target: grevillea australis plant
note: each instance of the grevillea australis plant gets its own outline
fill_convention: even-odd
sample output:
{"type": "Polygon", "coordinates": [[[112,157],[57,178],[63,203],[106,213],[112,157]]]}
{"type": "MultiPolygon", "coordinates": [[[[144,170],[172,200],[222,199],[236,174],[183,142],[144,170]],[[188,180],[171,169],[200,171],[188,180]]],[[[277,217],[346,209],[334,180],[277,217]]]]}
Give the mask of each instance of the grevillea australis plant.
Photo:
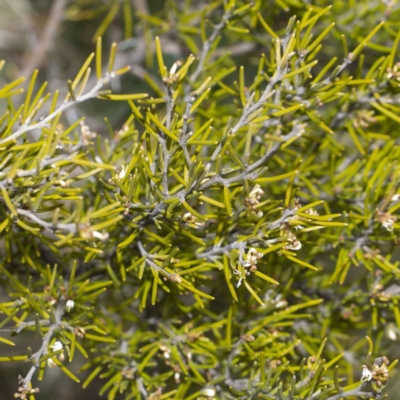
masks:
{"type": "Polygon", "coordinates": [[[383,399],[395,370],[397,354],[389,346],[400,337],[398,236],[400,203],[399,134],[400,113],[399,8],[393,4],[362,1],[343,11],[341,2],[278,0],[273,7],[265,1],[221,0],[201,2],[169,2],[156,13],[140,11],[135,15],[143,40],[142,55],[147,67],[131,66],[147,84],[147,91],[127,90],[115,84],[131,67],[113,67],[118,57],[115,43],[106,61],[101,46],[114,19],[123,18],[125,40],[133,35],[131,2],[111,2],[105,7],[89,1],[90,11],[77,1],[64,10],[66,19],[85,19],[106,12],[96,32],[96,51],[85,60],[62,99],[57,90],[48,93],[36,69],[26,84],[21,77],[0,88],[0,281],[4,291],[0,305],[0,346],[14,345],[14,336],[39,339],[39,346],[16,346],[0,355],[0,362],[20,363],[24,371],[15,382],[15,399],[43,399],[40,389],[50,368],[57,368],[84,387],[97,384],[108,399],[213,399],[336,400],[347,398],[383,399]],[[67,112],[97,98],[126,113],[123,121],[92,125],[89,119],[67,116],[67,112]],[[179,50],[171,53],[171,40],[179,50]]]}

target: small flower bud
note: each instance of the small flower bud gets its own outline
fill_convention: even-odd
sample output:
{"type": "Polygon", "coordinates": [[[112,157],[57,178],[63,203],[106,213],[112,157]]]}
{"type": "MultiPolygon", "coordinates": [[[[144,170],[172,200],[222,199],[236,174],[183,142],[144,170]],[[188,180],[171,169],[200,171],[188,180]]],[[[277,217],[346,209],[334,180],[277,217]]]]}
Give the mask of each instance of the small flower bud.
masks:
{"type": "Polygon", "coordinates": [[[67,312],[69,312],[73,309],[75,304],[73,300],[72,301],[71,299],[67,301],[66,304],[65,308],[67,312]]]}
{"type": "Polygon", "coordinates": [[[186,212],[182,217],[182,219],[185,224],[186,225],[191,227],[197,229],[197,228],[205,225],[205,223],[204,221],[200,222],[197,222],[197,217],[193,215],[189,212],[186,212]]]}
{"type": "MultiPolygon", "coordinates": [[[[262,258],[263,254],[258,252],[255,248],[250,248],[247,254],[247,259],[243,264],[244,267],[249,269],[251,272],[255,272],[257,269],[256,265],[259,259],[262,258]]],[[[249,274],[248,270],[247,272],[246,270],[246,274],[249,274]]]]}
{"type": "Polygon", "coordinates": [[[203,389],[202,394],[203,396],[210,397],[214,397],[216,393],[215,389],[208,388],[210,389],[203,389]]]}
{"type": "Polygon", "coordinates": [[[284,249],[287,250],[298,250],[302,247],[301,242],[297,239],[295,235],[290,232],[288,232],[287,242],[288,242],[286,246],[284,246],[284,249]]]}
{"type": "Polygon", "coordinates": [[[123,166],[122,164],[121,169],[117,177],[118,180],[122,180],[124,178],[126,174],[126,170],[124,164],[123,166]]]}
{"type": "Polygon", "coordinates": [[[82,140],[83,145],[85,146],[89,144],[90,144],[90,139],[95,138],[97,135],[97,133],[91,131],[89,126],[82,121],[80,124],[81,128],[82,140]]]}
{"type": "Polygon", "coordinates": [[[61,342],[59,341],[55,341],[57,342],[53,342],[55,343],[49,347],[54,351],[57,351],[63,349],[63,346],[61,342]]]}
{"type": "Polygon", "coordinates": [[[362,373],[361,382],[363,382],[370,381],[372,378],[372,373],[365,364],[364,366],[363,364],[362,369],[362,373]]]}
{"type": "Polygon", "coordinates": [[[47,364],[49,368],[53,368],[57,365],[56,364],[53,360],[53,358],[49,358],[47,361],[47,364]]]}
{"type": "Polygon", "coordinates": [[[392,196],[391,201],[392,202],[399,201],[400,199],[400,194],[396,194],[392,196]]]}
{"type": "Polygon", "coordinates": [[[259,204],[259,200],[264,193],[260,186],[261,185],[256,184],[253,189],[249,194],[249,195],[245,200],[245,204],[252,214],[258,218],[261,218],[263,215],[262,211],[257,209],[257,205],[259,204]]]}
{"type": "Polygon", "coordinates": [[[394,224],[396,221],[398,219],[394,216],[388,213],[378,212],[377,217],[378,222],[380,222],[384,228],[390,232],[392,232],[394,228],[394,224]]]}
{"type": "Polygon", "coordinates": [[[180,284],[182,281],[182,279],[180,275],[178,274],[172,274],[168,276],[169,279],[174,282],[180,284]]]}

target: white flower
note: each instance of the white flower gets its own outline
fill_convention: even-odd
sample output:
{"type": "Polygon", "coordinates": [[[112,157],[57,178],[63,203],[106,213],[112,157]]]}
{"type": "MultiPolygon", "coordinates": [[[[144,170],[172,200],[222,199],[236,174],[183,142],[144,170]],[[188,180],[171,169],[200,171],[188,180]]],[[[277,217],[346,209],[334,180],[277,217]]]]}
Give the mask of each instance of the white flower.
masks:
{"type": "Polygon", "coordinates": [[[394,221],[392,220],[387,219],[387,220],[382,221],[382,226],[390,232],[393,231],[394,227],[394,221]]]}
{"type": "Polygon", "coordinates": [[[61,342],[59,341],[57,341],[52,345],[49,347],[54,351],[62,350],[63,348],[63,346],[61,342]]]}
{"type": "Polygon", "coordinates": [[[82,140],[83,145],[87,146],[90,142],[90,139],[94,138],[98,135],[97,134],[96,132],[92,132],[89,126],[82,121],[80,123],[81,128],[82,140]]]}
{"type": "Polygon", "coordinates": [[[262,211],[257,209],[257,205],[259,204],[259,200],[264,193],[260,186],[261,185],[256,184],[253,189],[249,194],[249,196],[245,198],[245,204],[252,214],[258,218],[260,218],[264,215],[262,211]]]}
{"type": "Polygon", "coordinates": [[[294,244],[289,245],[285,246],[285,249],[293,250],[297,250],[301,249],[302,246],[300,241],[297,240],[294,244]]]}
{"type": "Polygon", "coordinates": [[[209,397],[214,397],[216,393],[215,389],[208,388],[210,389],[205,389],[202,391],[202,395],[209,397]]]}
{"type": "Polygon", "coordinates": [[[388,329],[387,334],[388,338],[392,340],[392,341],[396,341],[397,339],[397,335],[394,329],[388,329]]]}
{"type": "MultiPolygon", "coordinates": [[[[258,252],[255,248],[251,247],[248,251],[246,256],[246,260],[242,264],[244,268],[246,268],[247,269],[243,271],[245,275],[250,275],[251,272],[255,272],[257,270],[257,266],[258,260],[262,258],[263,254],[258,252]]],[[[241,275],[237,284],[237,288],[239,288],[241,284],[244,277],[239,270],[235,269],[232,271],[237,275],[241,275]]]]}
{"type": "Polygon", "coordinates": [[[282,301],[278,301],[275,306],[277,308],[279,308],[286,307],[288,303],[287,302],[286,300],[280,300],[282,301]]]}
{"type": "Polygon", "coordinates": [[[122,165],[121,168],[121,170],[118,175],[118,179],[121,180],[125,177],[126,174],[126,170],[124,165],[122,165]]]}
{"type": "Polygon", "coordinates": [[[386,325],[386,334],[389,339],[393,341],[397,341],[399,331],[395,324],[390,323],[386,325]]]}
{"type": "Polygon", "coordinates": [[[301,242],[297,239],[295,235],[290,232],[288,232],[288,236],[287,240],[288,242],[286,246],[284,246],[284,249],[287,250],[298,250],[302,247],[301,242]]]}
{"type": "Polygon", "coordinates": [[[189,212],[186,212],[182,217],[182,219],[185,224],[186,225],[196,229],[205,225],[205,223],[204,221],[200,222],[197,222],[197,217],[193,215],[189,212]]]}
{"type": "Polygon", "coordinates": [[[363,382],[370,381],[372,378],[372,373],[368,368],[367,366],[363,365],[362,369],[362,373],[361,382],[363,382]]]}
{"type": "Polygon", "coordinates": [[[181,62],[180,61],[176,61],[172,66],[169,72],[171,76],[175,74],[178,68],[181,64],[181,62]]]}
{"type": "Polygon", "coordinates": [[[197,220],[197,218],[189,212],[186,212],[182,217],[183,222],[186,224],[195,224],[197,220]]]}
{"type": "Polygon", "coordinates": [[[242,280],[244,278],[240,277],[238,282],[237,287],[238,288],[241,286],[242,280]]]}
{"type": "Polygon", "coordinates": [[[168,84],[172,84],[178,80],[179,79],[179,75],[176,73],[178,69],[181,65],[182,64],[181,61],[177,60],[172,66],[167,76],[163,78],[163,82],[167,83],[168,84]]]}
{"type": "Polygon", "coordinates": [[[306,214],[318,216],[320,214],[317,211],[312,208],[305,210],[305,212],[306,214]]]}
{"type": "MultiPolygon", "coordinates": [[[[63,349],[63,344],[59,341],[55,341],[50,347],[51,350],[54,351],[58,351],[63,349]]],[[[54,361],[54,357],[47,359],[47,363],[50,368],[54,367],[56,364],[54,361]]],[[[64,361],[64,352],[59,353],[59,357],[60,361],[64,361]]]]}
{"type": "Polygon", "coordinates": [[[396,194],[392,196],[391,201],[392,202],[394,202],[400,200],[400,194],[396,194]]]}
{"type": "Polygon", "coordinates": [[[88,239],[89,240],[95,238],[99,239],[100,240],[106,240],[109,238],[109,234],[106,232],[100,233],[102,232],[92,230],[90,227],[91,226],[88,226],[81,230],[81,235],[84,239],[88,239]]]}
{"type": "Polygon", "coordinates": [[[394,224],[397,220],[396,216],[389,214],[391,213],[378,212],[377,218],[384,228],[390,232],[393,231],[394,227],[394,224]]]}
{"type": "Polygon", "coordinates": [[[93,237],[96,238],[100,240],[104,240],[108,239],[109,235],[107,232],[103,233],[97,231],[93,231],[92,234],[93,237]]]}
{"type": "Polygon", "coordinates": [[[49,368],[52,368],[56,366],[56,364],[53,360],[53,358],[49,358],[48,360],[47,358],[47,364],[49,368]]]}
{"type": "Polygon", "coordinates": [[[166,346],[163,344],[162,344],[159,346],[161,351],[163,352],[163,355],[165,359],[169,359],[170,358],[170,354],[171,350],[166,346]]]}
{"type": "Polygon", "coordinates": [[[251,192],[250,191],[249,198],[250,198],[259,200],[264,193],[260,186],[261,185],[256,184],[251,192]]]}
{"type": "Polygon", "coordinates": [[[263,254],[258,252],[255,248],[250,248],[247,254],[247,258],[245,262],[243,264],[244,267],[249,268],[253,273],[255,269],[256,270],[257,267],[256,266],[258,262],[259,259],[262,258],[263,254]]]}
{"type": "Polygon", "coordinates": [[[73,309],[75,304],[73,300],[68,300],[66,303],[66,304],[65,308],[67,312],[69,312],[73,309]]]}

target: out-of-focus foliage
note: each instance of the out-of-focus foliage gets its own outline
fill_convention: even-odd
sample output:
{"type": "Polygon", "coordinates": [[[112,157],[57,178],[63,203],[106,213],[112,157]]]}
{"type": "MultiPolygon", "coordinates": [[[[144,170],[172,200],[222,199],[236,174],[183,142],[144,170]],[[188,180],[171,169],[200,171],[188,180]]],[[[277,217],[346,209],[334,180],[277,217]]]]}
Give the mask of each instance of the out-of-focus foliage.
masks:
{"type": "MultiPolygon", "coordinates": [[[[383,398],[387,383],[396,373],[393,346],[400,336],[399,229],[400,190],[399,147],[400,101],[400,5],[393,1],[288,1],[136,1],[54,0],[43,34],[42,47],[34,45],[21,69],[31,75],[26,81],[18,75],[19,60],[1,62],[6,83],[0,90],[0,280],[5,296],[0,305],[0,346],[13,345],[14,337],[34,332],[42,344],[32,350],[29,341],[0,356],[0,362],[20,362],[26,370],[15,383],[17,398],[39,398],[49,368],[56,367],[85,387],[101,380],[100,393],[111,399],[299,399],[383,398]],[[60,66],[74,47],[87,50],[86,59],[69,59],[67,68],[60,66]],[[45,34],[58,32],[62,26],[65,32],[49,41],[45,34]],[[66,82],[62,84],[54,76],[54,65],[66,82]],[[77,371],[75,356],[87,358],[77,371]]],[[[6,1],[10,13],[25,19],[11,4],[6,1]]],[[[6,59],[15,57],[12,45],[5,50],[6,59]]],[[[33,5],[39,14],[46,1],[33,5]]]]}

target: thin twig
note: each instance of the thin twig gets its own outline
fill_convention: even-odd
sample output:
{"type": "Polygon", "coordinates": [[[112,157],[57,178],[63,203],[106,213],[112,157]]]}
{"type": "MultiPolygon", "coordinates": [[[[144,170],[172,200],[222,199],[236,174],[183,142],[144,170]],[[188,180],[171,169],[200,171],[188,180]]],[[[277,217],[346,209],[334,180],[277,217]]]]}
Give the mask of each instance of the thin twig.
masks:
{"type": "Polygon", "coordinates": [[[75,234],[77,231],[77,226],[75,223],[65,224],[60,223],[62,224],[57,223],[56,225],[53,225],[53,223],[47,222],[41,219],[35,214],[31,211],[18,208],[16,210],[18,214],[23,216],[41,226],[46,229],[49,229],[53,231],[61,230],[62,231],[66,231],[75,234]]]}
{"type": "Polygon", "coordinates": [[[26,376],[23,380],[24,384],[24,389],[28,391],[30,390],[30,385],[34,372],[41,366],[38,362],[40,358],[44,355],[46,355],[48,351],[48,347],[53,336],[56,330],[62,326],[61,318],[62,318],[64,311],[64,307],[60,307],[54,312],[55,316],[56,322],[49,326],[47,333],[43,336],[42,343],[41,347],[36,353],[32,354],[31,358],[33,365],[26,376]]]}
{"type": "Polygon", "coordinates": [[[226,11],[222,17],[221,21],[216,25],[214,27],[213,31],[207,40],[203,44],[203,48],[202,48],[199,61],[195,70],[188,80],[191,82],[195,82],[203,70],[207,57],[212,45],[222,31],[225,27],[232,15],[230,11],[226,11]]]}
{"type": "Polygon", "coordinates": [[[158,140],[161,146],[163,155],[163,171],[162,182],[163,192],[164,196],[169,196],[168,179],[168,171],[170,155],[169,151],[168,151],[166,139],[158,135],[158,140]]]}
{"type": "Polygon", "coordinates": [[[246,242],[240,242],[236,241],[228,245],[221,247],[214,247],[210,250],[205,252],[200,253],[196,253],[196,257],[199,258],[206,258],[208,259],[213,256],[219,254],[226,253],[232,250],[240,250],[244,251],[246,247],[246,242]]]}
{"type": "Polygon", "coordinates": [[[0,141],[0,145],[11,140],[18,138],[24,134],[33,130],[42,128],[46,127],[48,122],[55,118],[58,114],[75,105],[96,97],[98,93],[106,83],[107,84],[111,78],[107,75],[105,78],[98,80],[95,86],[87,93],[78,97],[74,100],[72,100],[62,103],[60,107],[50,114],[38,122],[31,125],[26,123],[22,125],[19,129],[9,136],[0,141]]]}
{"type": "Polygon", "coordinates": [[[52,7],[42,34],[39,41],[36,45],[31,51],[28,59],[27,64],[22,74],[24,76],[30,76],[34,70],[40,66],[45,60],[46,54],[50,51],[53,46],[54,40],[57,36],[57,32],[61,23],[63,19],[63,13],[67,0],[54,0],[52,7]]]}
{"type": "Polygon", "coordinates": [[[179,143],[183,151],[185,157],[186,163],[189,168],[191,167],[192,163],[190,156],[189,151],[187,147],[187,142],[189,138],[189,134],[187,133],[188,127],[188,121],[191,115],[190,110],[192,106],[194,99],[194,98],[189,95],[187,96],[186,97],[186,104],[185,111],[183,115],[183,123],[182,130],[181,130],[179,143]]]}
{"type": "MultiPolygon", "coordinates": [[[[27,327],[35,326],[36,325],[36,321],[29,321],[27,322],[21,321],[16,328],[13,328],[13,329],[17,334],[27,327]]],[[[44,319],[46,320],[39,320],[40,327],[41,326],[46,326],[50,324],[50,320],[44,319]]]]}
{"type": "Polygon", "coordinates": [[[153,268],[164,276],[173,280],[173,276],[158,265],[151,259],[152,255],[147,252],[144,247],[141,241],[139,240],[136,242],[142,257],[145,257],[145,262],[153,268]]]}
{"type": "Polygon", "coordinates": [[[258,175],[255,171],[259,168],[265,165],[281,148],[284,143],[296,136],[300,136],[303,130],[301,126],[296,125],[290,133],[283,137],[283,142],[276,142],[270,150],[262,157],[257,161],[249,166],[240,174],[230,178],[224,178],[219,175],[216,175],[202,184],[199,188],[199,192],[205,190],[217,183],[221,183],[227,186],[233,183],[241,181],[245,179],[256,179],[258,175]]]}
{"type": "Polygon", "coordinates": [[[136,10],[142,14],[147,15],[149,14],[149,10],[148,8],[147,1],[145,0],[131,0],[133,7],[136,10]]]}
{"type": "MultiPolygon", "coordinates": [[[[163,167],[162,174],[163,172],[162,182],[163,192],[164,196],[169,196],[168,177],[169,161],[172,155],[168,150],[167,145],[167,139],[165,134],[161,129],[157,137],[162,149],[163,161],[163,167]]],[[[166,103],[166,108],[165,125],[168,130],[170,130],[171,126],[174,104],[174,100],[172,96],[173,92],[169,84],[167,82],[165,85],[166,94],[164,98],[166,103]]]]}
{"type": "MultiPolygon", "coordinates": [[[[227,253],[232,250],[239,250],[240,256],[240,261],[243,261],[242,256],[247,246],[247,241],[236,241],[222,247],[214,246],[211,250],[199,253],[196,253],[196,257],[200,259],[201,258],[205,258],[209,259],[216,255],[227,253]]],[[[287,219],[291,217],[296,213],[297,209],[293,208],[294,209],[286,209],[281,217],[275,221],[270,223],[268,226],[268,230],[272,230],[278,228],[282,224],[287,221],[287,219]]]]}
{"type": "Polygon", "coordinates": [[[353,396],[364,397],[367,399],[372,399],[370,398],[376,399],[381,398],[380,394],[379,394],[375,392],[367,392],[363,391],[367,383],[368,382],[363,382],[360,386],[355,389],[340,393],[337,394],[326,399],[327,400],[338,400],[353,396]]]}
{"type": "Polygon", "coordinates": [[[174,104],[174,100],[172,96],[173,92],[169,84],[165,84],[166,90],[166,97],[165,95],[166,107],[167,110],[166,115],[166,121],[165,125],[168,130],[170,130],[171,126],[172,117],[174,104]]]}
{"type": "MultiPolygon", "coordinates": [[[[37,167],[29,170],[22,170],[17,172],[15,176],[16,178],[38,175],[39,172],[43,170],[46,166],[50,165],[59,161],[63,161],[68,160],[75,157],[78,153],[74,152],[73,152],[68,155],[64,154],[51,158],[44,159],[40,161],[37,167]]],[[[2,186],[7,187],[6,179],[2,181],[0,181],[0,187],[2,186]]],[[[2,173],[2,175],[6,175],[7,173],[12,167],[7,168],[9,169],[5,169],[2,173]]]]}

